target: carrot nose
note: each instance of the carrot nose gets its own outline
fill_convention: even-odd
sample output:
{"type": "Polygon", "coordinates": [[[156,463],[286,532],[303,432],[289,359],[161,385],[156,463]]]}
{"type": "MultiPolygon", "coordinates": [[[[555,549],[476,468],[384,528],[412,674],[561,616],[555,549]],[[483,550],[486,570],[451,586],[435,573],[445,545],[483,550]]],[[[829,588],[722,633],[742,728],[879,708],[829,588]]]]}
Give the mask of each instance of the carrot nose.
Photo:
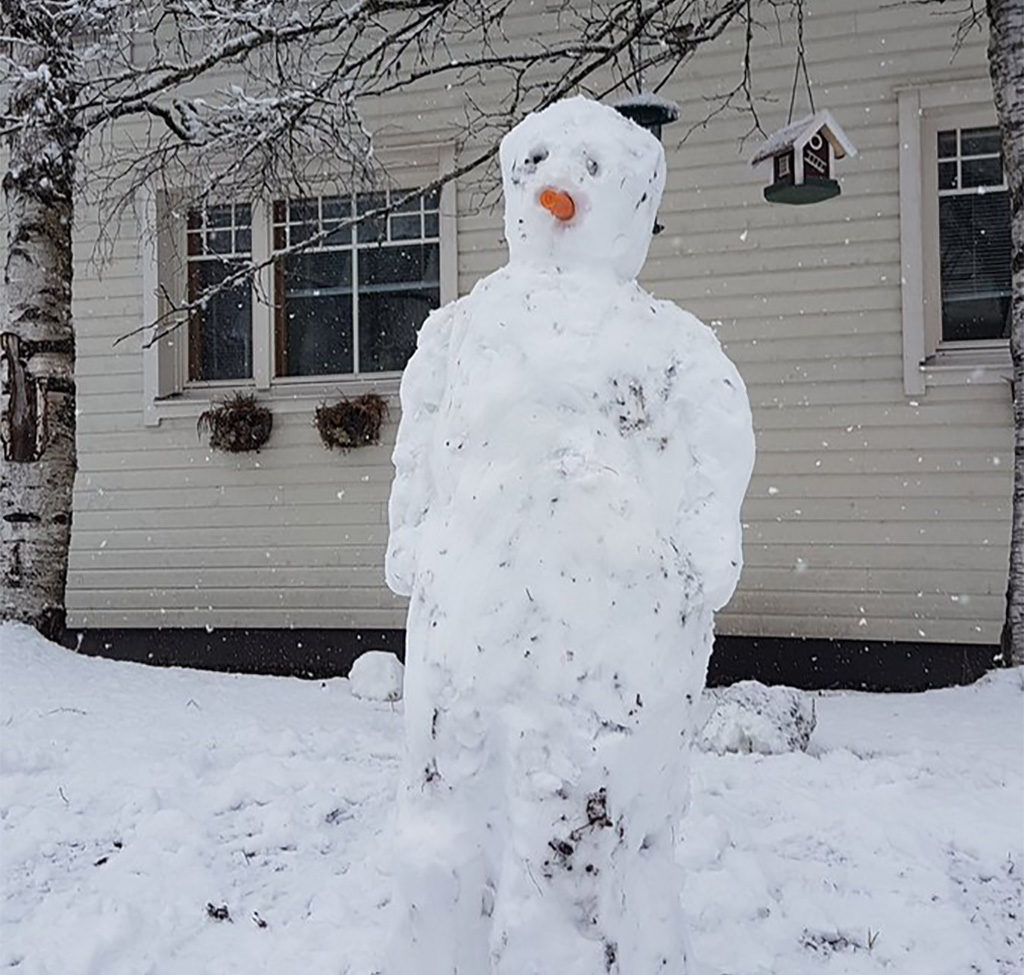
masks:
{"type": "Polygon", "coordinates": [[[540,195],[539,203],[561,221],[568,221],[575,215],[576,207],[572,198],[568,193],[550,188],[546,188],[540,195]]]}

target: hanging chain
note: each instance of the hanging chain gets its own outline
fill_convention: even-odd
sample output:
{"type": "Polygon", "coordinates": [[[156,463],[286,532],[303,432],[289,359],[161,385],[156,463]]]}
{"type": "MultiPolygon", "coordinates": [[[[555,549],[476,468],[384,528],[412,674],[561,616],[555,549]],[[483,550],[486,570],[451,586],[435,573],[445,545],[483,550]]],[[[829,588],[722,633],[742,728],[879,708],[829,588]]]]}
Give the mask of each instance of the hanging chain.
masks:
{"type": "Polygon", "coordinates": [[[797,14],[797,58],[787,120],[787,125],[792,122],[793,112],[798,84],[801,71],[803,73],[808,100],[812,114],[815,113],[814,101],[805,56],[804,33],[804,0],[796,0],[797,14]]]}

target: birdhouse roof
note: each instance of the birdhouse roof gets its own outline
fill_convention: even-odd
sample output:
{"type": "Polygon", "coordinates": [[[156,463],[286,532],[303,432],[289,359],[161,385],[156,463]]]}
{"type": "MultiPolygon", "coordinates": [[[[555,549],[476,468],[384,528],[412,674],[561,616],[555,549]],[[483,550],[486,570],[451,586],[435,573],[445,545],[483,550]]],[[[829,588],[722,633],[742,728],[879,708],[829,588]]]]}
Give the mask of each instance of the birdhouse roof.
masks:
{"type": "Polygon", "coordinates": [[[771,135],[751,160],[751,165],[755,165],[780,153],[792,149],[799,152],[815,133],[820,131],[831,144],[836,158],[842,158],[847,155],[856,156],[856,149],[828,110],[822,110],[791,123],[771,135]]]}

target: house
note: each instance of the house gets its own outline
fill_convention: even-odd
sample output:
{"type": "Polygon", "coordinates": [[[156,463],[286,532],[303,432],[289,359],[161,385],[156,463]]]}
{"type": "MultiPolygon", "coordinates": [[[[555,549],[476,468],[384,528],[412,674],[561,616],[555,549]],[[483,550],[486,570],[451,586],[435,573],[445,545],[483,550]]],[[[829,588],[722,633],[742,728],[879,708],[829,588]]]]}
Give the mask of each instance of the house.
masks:
{"type": "MultiPolygon", "coordinates": [[[[919,687],[973,677],[991,663],[1002,619],[1010,516],[1012,423],[1006,327],[1009,292],[1008,208],[982,33],[970,34],[953,56],[957,15],[925,7],[822,0],[806,13],[807,60],[817,100],[834,115],[860,153],[837,169],[842,195],[815,206],[771,205],[761,195],[768,176],[750,168],[749,114],[710,111],[736,85],[742,30],[699,55],[662,92],[680,105],[680,121],[664,130],[669,180],[643,284],[712,324],[750,388],[759,458],[745,508],[745,567],[739,590],[719,619],[713,678],[748,676],[814,686],[919,687]]],[[[328,237],[316,250],[268,265],[256,286],[222,294],[185,328],[149,348],[113,341],[160,314],[164,294],[185,297],[225,273],[224,257],[260,257],[380,198],[347,196],[328,173],[316,198],[231,200],[202,214],[180,213],[166,187],[140,197],[138,227],[120,235],[105,267],[90,262],[99,214],[87,211],[77,232],[74,312],[78,323],[79,459],[68,597],[69,621],[83,649],[160,661],[321,674],[342,670],[361,648],[401,648],[405,604],[386,590],[382,567],[400,372],[426,310],[456,297],[505,260],[500,209],[483,207],[466,181],[409,202],[385,223],[328,237]],[[273,434],[259,453],[219,454],[197,436],[196,421],[214,398],[249,390],[273,412],[273,434]],[[380,444],[343,453],[324,449],[311,420],[318,403],[367,392],[387,397],[391,413],[380,444]]],[[[391,96],[376,108],[390,120],[380,149],[399,187],[418,187],[453,164],[455,150],[444,127],[460,95],[439,89],[428,97],[391,96]]],[[[751,70],[765,127],[782,127],[794,71],[792,25],[756,38],[751,70]]],[[[534,30],[546,14],[526,5],[514,14],[516,30],[534,30]]]]}

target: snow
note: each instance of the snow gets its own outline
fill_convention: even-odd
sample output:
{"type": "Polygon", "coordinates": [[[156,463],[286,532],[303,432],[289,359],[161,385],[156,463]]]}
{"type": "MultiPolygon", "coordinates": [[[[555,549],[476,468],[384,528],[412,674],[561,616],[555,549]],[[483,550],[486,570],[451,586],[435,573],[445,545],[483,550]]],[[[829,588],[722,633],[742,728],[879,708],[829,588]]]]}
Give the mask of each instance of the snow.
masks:
{"type": "Polygon", "coordinates": [[[679,116],[679,107],[676,102],[649,91],[643,91],[626,95],[611,102],[612,107],[619,110],[625,107],[642,107],[657,108],[665,112],[668,121],[677,121],[679,116]]]}
{"type": "MultiPolygon", "coordinates": [[[[300,972],[315,975],[366,975],[379,970],[387,936],[386,907],[391,891],[387,825],[395,796],[402,706],[355,700],[345,680],[316,682],[162,669],[81,657],[46,642],[27,627],[0,626],[0,844],[4,895],[0,926],[0,967],[29,975],[249,975],[300,972]],[[208,917],[207,904],[228,909],[230,921],[208,917]]],[[[1024,670],[994,672],[975,685],[914,695],[816,694],[818,724],[808,752],[776,756],[695,754],[692,805],[682,828],[680,849],[688,874],[685,899],[698,975],[817,975],[824,972],[848,975],[1014,975],[1021,970],[1024,776],[1020,737],[1024,708],[1024,670]]]]}
{"type": "Polygon", "coordinates": [[[712,709],[697,738],[698,747],[721,754],[726,752],[757,753],[771,755],[807,749],[816,721],[813,698],[794,688],[766,686],[756,681],[741,681],[727,688],[710,691],[708,695],[713,703],[712,709]]]}
{"type": "Polygon", "coordinates": [[[402,699],[404,667],[395,654],[384,651],[368,651],[358,658],[351,669],[349,679],[352,693],[357,697],[377,701],[396,701],[402,699]]]}
{"type": "Polygon", "coordinates": [[[673,854],[676,819],[685,805],[693,703],[704,684],[714,611],[731,597],[741,568],[740,508],[753,465],[753,433],[745,386],[711,331],[691,315],[644,292],[634,279],[646,256],[664,180],[664,156],[658,140],[611,109],[578,97],[529,117],[504,138],[501,149],[510,261],[458,301],[428,318],[401,383],[402,417],[395,448],[387,575],[393,590],[410,595],[405,693],[407,748],[398,807],[395,949],[387,975],[510,975],[690,972],[678,896],[682,881],[673,854]],[[551,213],[542,202],[549,193],[574,205],[551,213]]]}
{"type": "Polygon", "coordinates": [[[814,133],[818,131],[824,126],[828,129],[836,158],[842,158],[846,155],[856,156],[858,152],[829,111],[823,110],[792,122],[772,134],[762,145],[751,160],[751,165],[756,165],[791,147],[800,150],[814,133]]]}
{"type": "Polygon", "coordinates": [[[666,176],[665,155],[659,140],[611,108],[578,96],[558,102],[543,112],[528,116],[501,140],[500,156],[505,200],[505,228],[512,265],[528,268],[588,268],[603,277],[628,282],[635,279],[645,261],[666,176]],[[541,190],[551,186],[571,193],[576,206],[576,217],[567,223],[556,222],[536,201],[541,190]]]}

